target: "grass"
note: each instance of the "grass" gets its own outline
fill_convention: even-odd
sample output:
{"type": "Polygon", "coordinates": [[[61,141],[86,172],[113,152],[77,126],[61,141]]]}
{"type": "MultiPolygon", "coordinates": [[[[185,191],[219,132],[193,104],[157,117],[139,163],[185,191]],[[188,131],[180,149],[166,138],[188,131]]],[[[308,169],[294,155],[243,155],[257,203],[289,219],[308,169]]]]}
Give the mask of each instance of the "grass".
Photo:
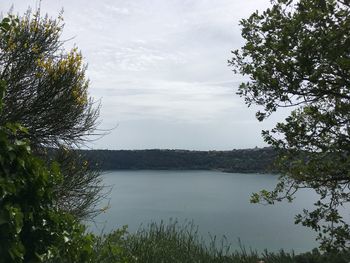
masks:
{"type": "Polygon", "coordinates": [[[198,228],[191,222],[185,222],[181,224],[176,220],[172,220],[167,223],[162,222],[158,223],[152,223],[145,226],[141,226],[137,232],[133,233],[128,233],[126,228],[120,229],[112,233],[101,238],[97,250],[99,257],[99,262],[123,262],[162,263],[220,263],[256,263],[261,261],[265,263],[348,263],[350,258],[350,252],[322,254],[316,249],[311,252],[298,255],[281,251],[277,253],[271,253],[266,251],[261,254],[251,250],[247,251],[242,245],[240,251],[231,252],[230,246],[224,237],[218,241],[214,236],[208,244],[198,233],[198,228]]]}

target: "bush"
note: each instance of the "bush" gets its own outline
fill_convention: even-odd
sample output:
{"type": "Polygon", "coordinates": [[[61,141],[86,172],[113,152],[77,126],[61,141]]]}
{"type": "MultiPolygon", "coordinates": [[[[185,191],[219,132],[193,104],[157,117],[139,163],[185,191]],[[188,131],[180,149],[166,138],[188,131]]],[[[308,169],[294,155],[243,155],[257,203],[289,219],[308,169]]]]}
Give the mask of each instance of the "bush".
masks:
{"type": "MultiPolygon", "coordinates": [[[[55,162],[48,169],[43,161],[33,156],[28,141],[18,139],[19,135],[28,131],[17,124],[7,124],[0,127],[0,245],[0,262],[46,262],[53,259],[59,262],[90,262],[93,254],[93,235],[85,235],[85,228],[71,214],[60,212],[55,205],[54,187],[63,179],[58,166],[55,162]]],[[[5,86],[5,82],[0,82],[0,115],[2,107],[2,102],[5,86]]]]}
{"type": "Polygon", "coordinates": [[[67,262],[76,262],[77,258],[87,258],[92,251],[92,237],[84,235],[85,228],[78,223],[74,217],[66,213],[59,212],[54,205],[53,187],[62,179],[57,165],[53,164],[48,170],[42,161],[32,155],[27,142],[16,139],[16,133],[25,131],[18,125],[9,125],[0,128],[0,210],[0,262],[39,262],[60,256],[73,259],[67,262]]]}

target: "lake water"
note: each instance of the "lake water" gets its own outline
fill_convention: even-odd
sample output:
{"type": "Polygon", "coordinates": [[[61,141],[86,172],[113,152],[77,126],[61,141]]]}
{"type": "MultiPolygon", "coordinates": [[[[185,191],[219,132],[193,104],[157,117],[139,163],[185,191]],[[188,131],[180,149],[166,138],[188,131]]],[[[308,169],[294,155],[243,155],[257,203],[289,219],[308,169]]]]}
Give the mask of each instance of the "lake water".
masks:
{"type": "Polygon", "coordinates": [[[162,220],[167,221],[171,218],[176,219],[181,222],[185,220],[193,220],[198,227],[200,232],[205,238],[209,238],[209,233],[218,237],[225,235],[233,249],[239,248],[239,238],[245,247],[260,251],[266,248],[270,251],[277,251],[281,249],[288,251],[293,250],[298,253],[308,251],[317,246],[314,240],[316,234],[305,227],[294,224],[294,215],[302,211],[306,207],[311,207],[316,195],[309,191],[303,191],[298,194],[296,200],[292,203],[285,202],[270,206],[250,204],[249,199],[251,193],[264,189],[272,189],[277,181],[277,177],[273,175],[259,174],[249,174],[227,173],[212,171],[111,171],[104,174],[104,184],[114,186],[110,195],[110,208],[96,218],[96,224],[91,226],[92,231],[105,233],[128,224],[130,233],[137,230],[140,225],[162,220]]]}

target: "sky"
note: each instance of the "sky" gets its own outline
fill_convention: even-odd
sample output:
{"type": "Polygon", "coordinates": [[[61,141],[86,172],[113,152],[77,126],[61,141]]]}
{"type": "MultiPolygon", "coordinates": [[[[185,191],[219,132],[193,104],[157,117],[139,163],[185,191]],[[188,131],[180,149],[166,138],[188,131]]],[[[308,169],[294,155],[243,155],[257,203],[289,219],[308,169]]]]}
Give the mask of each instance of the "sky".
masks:
{"type": "Polygon", "coordinates": [[[90,80],[90,95],[101,104],[99,129],[110,131],[106,135],[88,144],[91,149],[154,149],[225,150],[266,146],[261,137],[261,130],[273,128],[276,122],[285,119],[286,112],[277,113],[262,123],[258,122],[255,117],[256,107],[248,108],[243,99],[236,94],[238,85],[247,78],[233,73],[227,62],[231,57],[231,51],[240,47],[245,43],[240,34],[239,20],[247,17],[256,10],[263,10],[270,6],[269,0],[124,0],[41,0],[1,0],[0,10],[5,15],[12,5],[14,13],[21,15],[30,7],[34,9],[40,5],[41,13],[56,17],[62,9],[65,24],[62,40],[66,40],[66,49],[75,45],[80,49],[88,66],[87,75],[90,80]]]}

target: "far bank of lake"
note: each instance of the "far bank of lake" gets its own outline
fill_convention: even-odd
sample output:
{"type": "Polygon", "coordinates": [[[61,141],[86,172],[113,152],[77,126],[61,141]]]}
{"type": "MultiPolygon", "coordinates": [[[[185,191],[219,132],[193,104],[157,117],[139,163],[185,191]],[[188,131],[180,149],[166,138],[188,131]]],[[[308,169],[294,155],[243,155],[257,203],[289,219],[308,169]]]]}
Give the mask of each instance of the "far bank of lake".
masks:
{"type": "Polygon", "coordinates": [[[199,231],[205,238],[209,238],[209,233],[219,238],[224,235],[231,244],[233,249],[239,249],[238,238],[247,249],[251,248],[259,250],[277,251],[281,249],[288,251],[294,250],[296,253],[308,251],[317,246],[315,240],[315,233],[304,227],[294,224],[294,215],[301,212],[303,208],[311,207],[316,195],[310,191],[303,191],[297,194],[297,199],[292,203],[283,202],[272,206],[249,204],[249,198],[252,193],[263,189],[272,190],[277,181],[277,176],[268,174],[252,174],[224,173],[217,171],[153,171],[143,170],[139,171],[109,171],[104,173],[104,184],[114,186],[110,196],[110,208],[96,218],[97,224],[90,228],[97,233],[106,232],[127,224],[130,232],[136,231],[141,224],[145,225],[153,221],[167,221],[171,218],[178,219],[180,223],[186,220],[193,220],[195,224],[199,226],[199,231]]]}

